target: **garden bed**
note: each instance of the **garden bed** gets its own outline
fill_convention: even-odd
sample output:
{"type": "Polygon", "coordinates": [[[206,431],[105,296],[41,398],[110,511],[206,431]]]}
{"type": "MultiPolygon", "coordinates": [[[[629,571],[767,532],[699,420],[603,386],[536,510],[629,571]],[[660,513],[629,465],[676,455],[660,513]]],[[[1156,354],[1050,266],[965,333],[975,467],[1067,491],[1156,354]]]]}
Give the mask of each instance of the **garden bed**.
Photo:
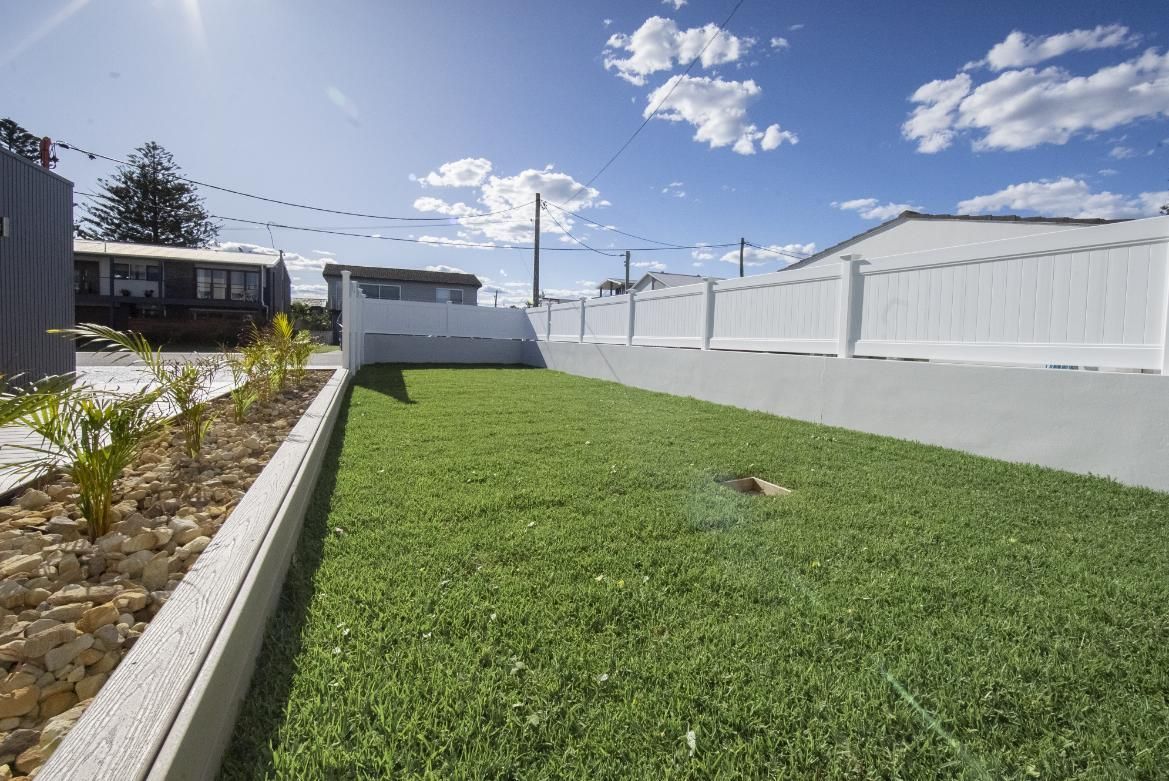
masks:
{"type": "Polygon", "coordinates": [[[187,458],[181,432],[172,429],[146,448],[135,465],[116,482],[111,531],[91,543],[76,505],[76,489],[65,477],[45,479],[0,510],[0,670],[5,676],[0,684],[0,779],[7,768],[23,774],[38,768],[52,752],[207,547],[333,372],[306,372],[303,381],[248,409],[244,423],[235,424],[229,399],[212,402],[215,418],[198,458],[187,458]]]}

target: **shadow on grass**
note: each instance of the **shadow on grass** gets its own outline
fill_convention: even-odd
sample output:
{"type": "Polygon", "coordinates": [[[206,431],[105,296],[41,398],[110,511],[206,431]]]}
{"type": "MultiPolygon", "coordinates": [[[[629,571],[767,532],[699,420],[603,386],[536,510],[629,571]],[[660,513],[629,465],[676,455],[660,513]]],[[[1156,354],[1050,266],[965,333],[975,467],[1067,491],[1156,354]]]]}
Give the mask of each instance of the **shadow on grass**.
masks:
{"type": "Polygon", "coordinates": [[[388,396],[404,404],[417,404],[410,396],[403,371],[409,369],[477,370],[518,370],[534,368],[520,364],[477,364],[443,363],[411,364],[380,363],[365,365],[354,378],[354,385],[363,389],[388,396]]]}
{"type": "Polygon", "coordinates": [[[315,576],[323,558],[332,496],[335,488],[353,388],[347,390],[315,488],[309,500],[303,527],[276,607],[265,629],[263,645],[247,696],[241,705],[231,743],[224,757],[219,777],[223,779],[254,779],[258,768],[272,772],[272,751],[283,723],[296,669],[295,664],[303,644],[303,632],[315,589],[315,576]]]}

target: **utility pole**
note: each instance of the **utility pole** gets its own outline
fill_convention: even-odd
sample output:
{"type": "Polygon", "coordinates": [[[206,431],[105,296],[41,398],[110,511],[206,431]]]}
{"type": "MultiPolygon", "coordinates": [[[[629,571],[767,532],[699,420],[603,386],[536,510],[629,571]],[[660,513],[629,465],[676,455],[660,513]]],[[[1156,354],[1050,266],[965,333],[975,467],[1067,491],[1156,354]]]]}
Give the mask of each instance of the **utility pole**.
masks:
{"type": "Polygon", "coordinates": [[[745,243],[745,238],[741,238],[740,242],[739,261],[739,276],[742,277],[744,276],[744,261],[745,243]]]}
{"type": "Polygon", "coordinates": [[[625,260],[624,267],[625,271],[624,290],[625,294],[629,292],[630,284],[630,250],[625,250],[625,260]]]}
{"type": "Polygon", "coordinates": [[[494,293],[494,308],[498,308],[498,296],[499,292],[497,289],[494,293]]]}
{"type": "Polygon", "coordinates": [[[539,306],[540,300],[540,281],[539,277],[540,249],[540,228],[541,210],[542,206],[540,193],[536,193],[535,200],[535,222],[533,269],[533,276],[532,299],[533,306],[539,306]]]}

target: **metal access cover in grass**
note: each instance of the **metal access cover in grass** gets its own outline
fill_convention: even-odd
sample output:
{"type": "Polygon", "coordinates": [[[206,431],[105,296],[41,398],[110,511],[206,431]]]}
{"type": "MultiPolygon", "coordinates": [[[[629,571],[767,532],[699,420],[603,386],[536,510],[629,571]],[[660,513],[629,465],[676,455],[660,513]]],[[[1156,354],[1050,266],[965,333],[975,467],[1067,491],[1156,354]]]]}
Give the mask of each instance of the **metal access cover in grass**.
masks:
{"type": "Polygon", "coordinates": [[[720,481],[719,484],[737,492],[750,495],[767,496],[785,496],[791,493],[789,489],[753,476],[720,481]]]}
{"type": "Polygon", "coordinates": [[[1099,479],[1018,465],[535,369],[370,367],[359,373],[329,453],[225,763],[223,778],[415,778],[650,779],[673,778],[1156,778],[1169,767],[1168,496],[1099,479]],[[797,490],[781,501],[748,500],[714,483],[719,474],[777,476],[797,490]]]}

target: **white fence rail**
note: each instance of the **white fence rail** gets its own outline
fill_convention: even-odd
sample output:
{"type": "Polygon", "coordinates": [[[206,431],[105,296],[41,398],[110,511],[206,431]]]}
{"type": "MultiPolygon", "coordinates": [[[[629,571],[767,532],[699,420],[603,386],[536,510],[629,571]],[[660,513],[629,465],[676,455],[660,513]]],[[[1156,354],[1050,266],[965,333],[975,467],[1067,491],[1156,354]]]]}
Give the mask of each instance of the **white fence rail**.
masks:
{"type": "MultiPolygon", "coordinates": [[[[1169,371],[1169,217],[1159,217],[873,259],[853,259],[791,271],[532,308],[525,311],[363,300],[354,290],[346,300],[354,309],[354,333],[392,333],[795,353],[1036,365],[1060,365],[1169,371]]],[[[343,339],[345,354],[361,361],[363,339],[343,339]]]]}

